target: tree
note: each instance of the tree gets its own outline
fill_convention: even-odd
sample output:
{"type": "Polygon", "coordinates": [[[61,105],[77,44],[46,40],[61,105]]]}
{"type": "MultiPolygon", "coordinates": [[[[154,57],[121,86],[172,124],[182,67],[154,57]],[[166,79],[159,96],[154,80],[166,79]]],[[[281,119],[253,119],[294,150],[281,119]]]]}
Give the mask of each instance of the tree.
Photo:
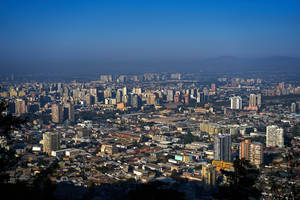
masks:
{"type": "Polygon", "coordinates": [[[261,193],[257,187],[254,185],[257,183],[259,174],[259,170],[252,166],[248,160],[242,159],[238,159],[238,158],[233,162],[234,171],[229,171],[221,170],[222,174],[227,177],[227,184],[220,186],[220,195],[223,197],[230,199],[247,199],[251,198],[258,199],[261,193]]]}
{"type": "Polygon", "coordinates": [[[14,145],[16,141],[11,136],[11,132],[16,129],[24,125],[27,120],[19,117],[15,117],[11,114],[7,114],[8,105],[7,102],[0,102],[0,135],[1,139],[0,150],[0,186],[3,192],[2,193],[3,196],[9,196],[9,198],[14,199],[53,199],[53,192],[55,188],[51,182],[49,177],[58,166],[57,162],[52,163],[47,169],[42,171],[39,175],[32,180],[32,182],[28,181],[19,181],[15,184],[8,183],[9,177],[7,171],[14,169],[17,165],[19,160],[15,155],[15,151],[9,147],[14,145]]]}
{"type": "Polygon", "coordinates": [[[9,145],[13,143],[13,141],[11,137],[11,131],[19,127],[26,122],[25,121],[24,119],[18,118],[6,113],[8,108],[8,106],[7,102],[1,102],[0,105],[0,137],[1,141],[0,148],[0,183],[5,183],[8,181],[9,177],[6,172],[11,169],[17,164],[18,160],[19,159],[15,156],[15,152],[14,150],[9,148],[9,145]]]}

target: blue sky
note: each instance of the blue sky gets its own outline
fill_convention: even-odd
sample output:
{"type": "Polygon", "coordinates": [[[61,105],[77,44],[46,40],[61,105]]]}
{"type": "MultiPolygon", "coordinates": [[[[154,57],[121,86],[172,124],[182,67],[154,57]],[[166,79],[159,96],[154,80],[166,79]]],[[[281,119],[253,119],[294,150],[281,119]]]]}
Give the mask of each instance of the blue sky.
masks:
{"type": "Polygon", "coordinates": [[[195,59],[204,57],[227,56],[253,57],[272,56],[278,55],[283,56],[300,56],[300,0],[227,0],[169,1],[143,0],[135,1],[125,0],[121,1],[111,0],[80,0],[0,0],[0,61],[11,62],[10,60],[23,62],[32,61],[46,62],[51,61],[92,60],[118,60],[195,59]]]}

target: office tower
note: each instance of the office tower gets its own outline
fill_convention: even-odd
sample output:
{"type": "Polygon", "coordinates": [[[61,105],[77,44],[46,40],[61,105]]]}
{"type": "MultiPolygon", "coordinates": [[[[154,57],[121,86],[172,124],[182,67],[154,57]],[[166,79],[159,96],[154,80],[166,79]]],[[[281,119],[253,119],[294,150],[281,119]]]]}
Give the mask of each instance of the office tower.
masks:
{"type": "Polygon", "coordinates": [[[139,108],[141,104],[140,97],[136,94],[132,94],[131,97],[131,106],[134,108],[139,108]]]}
{"type": "Polygon", "coordinates": [[[26,113],[27,109],[26,107],[26,103],[25,101],[21,99],[17,99],[15,102],[15,113],[17,114],[21,114],[26,113]]]}
{"type": "Polygon", "coordinates": [[[229,134],[217,134],[219,135],[215,135],[214,140],[214,159],[217,160],[221,161],[230,162],[231,160],[231,135],[229,134]]]}
{"type": "Polygon", "coordinates": [[[278,84],[278,88],[281,90],[285,89],[285,84],[286,83],[282,82],[278,84]]]}
{"type": "Polygon", "coordinates": [[[178,93],[177,92],[174,96],[174,102],[176,103],[180,101],[180,94],[178,93]]]}
{"type": "Polygon", "coordinates": [[[123,94],[122,89],[118,89],[116,93],[116,99],[117,103],[118,103],[122,102],[122,98],[123,94]]]}
{"type": "Polygon", "coordinates": [[[284,141],[283,132],[283,128],[281,128],[275,125],[270,125],[272,126],[267,126],[266,131],[266,147],[280,147],[280,148],[284,147],[284,141]]]}
{"type": "Polygon", "coordinates": [[[122,83],[126,82],[126,75],[120,75],[118,79],[118,82],[122,83]]]}
{"type": "Polygon", "coordinates": [[[54,151],[59,150],[60,146],[59,136],[58,133],[47,132],[43,134],[43,152],[45,152],[49,154],[50,155],[52,151],[54,151]]]}
{"type": "Polygon", "coordinates": [[[256,95],[254,94],[250,94],[249,101],[249,107],[256,107],[257,106],[256,95]]]}
{"type": "Polygon", "coordinates": [[[187,106],[189,103],[189,94],[185,94],[184,97],[184,102],[187,106]]]}
{"type": "Polygon", "coordinates": [[[181,74],[179,73],[174,73],[172,74],[171,75],[171,79],[180,80],[181,80],[181,74]]]}
{"type": "Polygon", "coordinates": [[[261,143],[257,142],[253,142],[250,146],[250,161],[251,163],[259,168],[262,165],[263,161],[263,145],[261,143]]]}
{"type": "Polygon", "coordinates": [[[245,140],[241,142],[240,141],[239,156],[240,159],[245,158],[245,159],[250,161],[250,163],[257,166],[258,167],[260,167],[263,162],[263,146],[262,144],[257,142],[251,143],[251,140],[245,140]]]}
{"type": "Polygon", "coordinates": [[[260,107],[261,107],[262,100],[261,95],[262,94],[258,94],[256,95],[257,99],[257,106],[260,107]]]}
{"type": "MultiPolygon", "coordinates": [[[[112,89],[110,88],[108,88],[104,90],[104,98],[108,98],[112,97],[112,89]]],[[[124,96],[124,93],[123,94],[124,96]]]]}
{"type": "Polygon", "coordinates": [[[62,106],[59,104],[53,104],[52,107],[52,122],[57,123],[62,123],[63,119],[63,113],[62,106]]]}
{"type": "Polygon", "coordinates": [[[167,90],[167,101],[169,102],[173,102],[174,95],[174,91],[172,90],[167,90]]]}
{"type": "Polygon", "coordinates": [[[293,102],[291,105],[291,111],[292,113],[296,113],[297,109],[296,103],[293,102]]]}
{"type": "Polygon", "coordinates": [[[204,182],[208,185],[212,185],[213,186],[215,185],[216,175],[216,167],[211,165],[211,164],[206,165],[208,166],[202,166],[202,178],[204,182]]]}
{"type": "Polygon", "coordinates": [[[93,105],[97,102],[96,101],[95,97],[89,94],[88,93],[85,97],[86,104],[89,105],[93,105]]]}
{"type": "Polygon", "coordinates": [[[64,119],[68,119],[69,121],[74,122],[75,119],[74,114],[74,108],[72,104],[72,103],[69,102],[65,104],[64,107],[64,119]]]}
{"type": "Polygon", "coordinates": [[[98,89],[96,88],[90,88],[90,95],[94,97],[95,101],[95,103],[98,102],[98,89]]]}
{"type": "Polygon", "coordinates": [[[256,94],[258,95],[254,94],[250,94],[249,99],[249,108],[254,108],[261,107],[262,100],[261,95],[262,94],[256,94]]]}
{"type": "Polygon", "coordinates": [[[239,96],[234,96],[236,97],[232,97],[230,98],[231,104],[231,109],[242,109],[242,98],[239,96]]]}
{"type": "Polygon", "coordinates": [[[158,95],[155,93],[151,94],[153,93],[149,93],[148,92],[147,97],[146,103],[149,105],[156,105],[157,103],[158,96],[157,98],[158,95]]]}
{"type": "Polygon", "coordinates": [[[123,91],[123,95],[127,95],[127,87],[124,87],[122,93],[123,91]]]}
{"type": "Polygon", "coordinates": [[[133,88],[132,91],[132,93],[140,95],[142,94],[142,88],[133,88]]]}
{"type": "Polygon", "coordinates": [[[203,92],[199,92],[198,90],[197,95],[197,103],[203,103],[204,101],[204,93],[203,92]]]}
{"type": "Polygon", "coordinates": [[[112,82],[112,75],[100,75],[100,81],[107,82],[112,82]]]}
{"type": "Polygon", "coordinates": [[[250,157],[250,148],[251,140],[245,140],[241,142],[240,141],[239,156],[240,159],[245,158],[247,160],[251,160],[249,159],[250,157]]]}
{"type": "Polygon", "coordinates": [[[130,104],[130,100],[128,95],[123,95],[122,97],[122,101],[126,106],[129,102],[130,104]]]}
{"type": "Polygon", "coordinates": [[[211,85],[211,91],[215,92],[216,88],[216,86],[213,82],[211,85]]]}

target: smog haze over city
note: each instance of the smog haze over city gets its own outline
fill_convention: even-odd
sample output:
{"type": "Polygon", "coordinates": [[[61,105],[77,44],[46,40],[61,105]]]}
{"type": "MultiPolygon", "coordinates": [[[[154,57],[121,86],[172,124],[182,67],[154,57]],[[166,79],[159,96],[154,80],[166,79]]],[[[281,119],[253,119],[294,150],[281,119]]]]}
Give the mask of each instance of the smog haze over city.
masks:
{"type": "Polygon", "coordinates": [[[300,4],[298,0],[278,1],[264,0],[242,1],[233,0],[191,1],[102,1],[23,1],[13,0],[11,1],[1,1],[0,8],[1,31],[0,36],[0,59],[2,71],[20,73],[47,72],[98,72],[136,72],[182,70],[198,71],[213,65],[215,70],[225,70],[222,64],[238,66],[239,70],[244,70],[243,64],[250,68],[259,65],[268,67],[279,62],[278,67],[285,67],[284,64],[290,64],[299,68],[300,46],[300,28],[299,24],[300,14],[300,4]]]}
{"type": "Polygon", "coordinates": [[[300,199],[300,4],[299,0],[126,0],[0,0],[0,186],[3,196],[13,199],[33,199],[82,200],[86,199],[117,200],[156,200],[160,199],[183,200],[248,200],[252,199],[267,200],[285,199],[290,200],[300,199]]]}

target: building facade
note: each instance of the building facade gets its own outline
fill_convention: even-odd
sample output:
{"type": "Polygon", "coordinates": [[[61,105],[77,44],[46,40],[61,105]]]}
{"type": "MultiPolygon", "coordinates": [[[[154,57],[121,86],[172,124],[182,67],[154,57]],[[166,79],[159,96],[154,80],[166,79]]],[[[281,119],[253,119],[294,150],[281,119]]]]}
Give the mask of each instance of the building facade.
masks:
{"type": "Polygon", "coordinates": [[[280,148],[284,147],[284,139],[283,135],[284,131],[283,128],[281,128],[275,125],[270,125],[272,126],[267,126],[266,131],[266,146],[269,147],[280,147],[280,148]]]}
{"type": "Polygon", "coordinates": [[[214,142],[214,159],[220,161],[224,161],[229,162],[233,159],[231,159],[232,154],[231,149],[231,135],[229,134],[217,134],[219,135],[215,135],[214,142]]]}

